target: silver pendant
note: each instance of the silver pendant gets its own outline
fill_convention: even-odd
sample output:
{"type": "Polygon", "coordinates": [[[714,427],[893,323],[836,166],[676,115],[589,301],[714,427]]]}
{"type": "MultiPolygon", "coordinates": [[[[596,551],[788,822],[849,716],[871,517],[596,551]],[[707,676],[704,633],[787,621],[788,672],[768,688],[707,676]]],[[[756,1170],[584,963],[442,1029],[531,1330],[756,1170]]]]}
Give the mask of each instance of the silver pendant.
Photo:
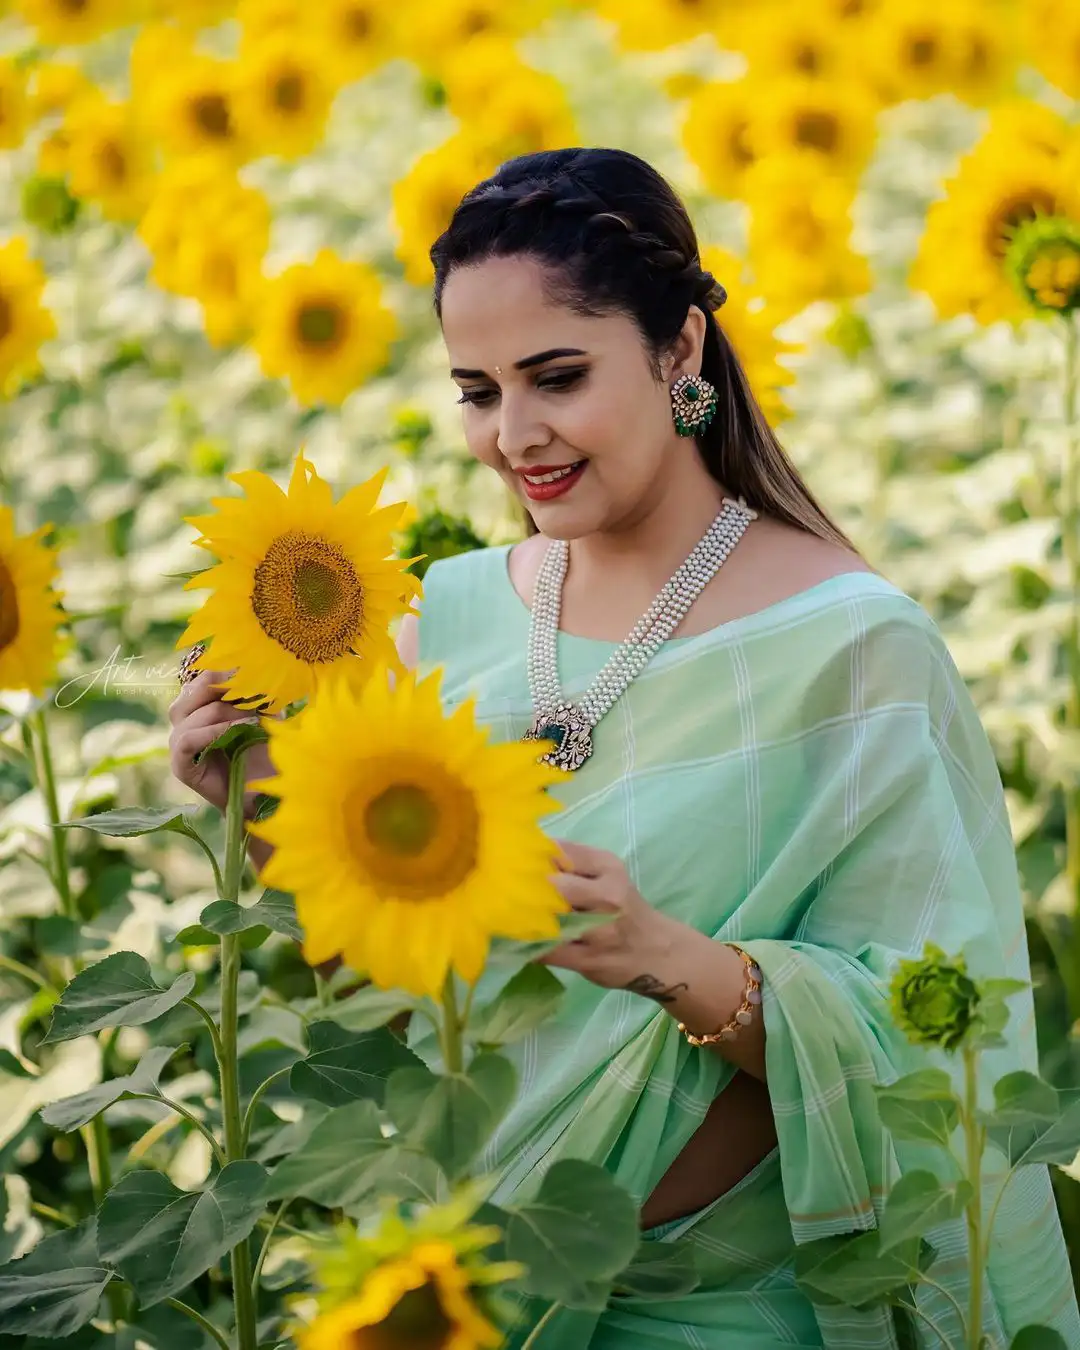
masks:
{"type": "Polygon", "coordinates": [[[569,772],[579,770],[593,752],[590,724],[576,706],[563,704],[553,711],[535,716],[523,740],[544,740],[553,742],[554,748],[541,757],[539,761],[569,772]]]}

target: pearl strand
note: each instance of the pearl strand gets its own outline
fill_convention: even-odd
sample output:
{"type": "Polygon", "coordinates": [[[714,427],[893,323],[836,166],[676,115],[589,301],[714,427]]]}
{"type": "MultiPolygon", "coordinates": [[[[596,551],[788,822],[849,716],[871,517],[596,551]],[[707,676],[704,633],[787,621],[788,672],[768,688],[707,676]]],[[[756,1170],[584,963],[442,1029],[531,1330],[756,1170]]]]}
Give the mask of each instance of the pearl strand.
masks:
{"type": "MultiPolygon", "coordinates": [[[[692,605],[728,557],[756,514],[742,502],[725,497],[722,508],[694,549],[672,576],[603,667],[577,706],[589,726],[594,728],[679,626],[692,605]]],[[[532,703],[537,717],[548,715],[565,702],[558,680],[557,645],[563,587],[569,560],[569,547],[565,541],[554,541],[546,552],[536,577],[530,626],[527,666],[532,703]]]]}

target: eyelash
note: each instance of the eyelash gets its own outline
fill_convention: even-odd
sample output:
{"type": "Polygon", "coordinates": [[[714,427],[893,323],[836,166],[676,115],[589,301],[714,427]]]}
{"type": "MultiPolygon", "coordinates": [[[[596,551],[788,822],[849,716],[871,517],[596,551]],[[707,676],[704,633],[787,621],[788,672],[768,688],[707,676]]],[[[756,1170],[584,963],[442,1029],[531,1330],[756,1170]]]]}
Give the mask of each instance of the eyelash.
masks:
{"type": "MultiPolygon", "coordinates": [[[[585,376],[585,372],[581,370],[567,372],[559,376],[555,376],[539,385],[540,389],[550,389],[560,392],[565,392],[576,386],[585,376]]],[[[495,390],[475,390],[473,391],[463,391],[456,403],[461,404],[471,404],[479,406],[487,406],[487,399],[494,396],[495,390]]]]}

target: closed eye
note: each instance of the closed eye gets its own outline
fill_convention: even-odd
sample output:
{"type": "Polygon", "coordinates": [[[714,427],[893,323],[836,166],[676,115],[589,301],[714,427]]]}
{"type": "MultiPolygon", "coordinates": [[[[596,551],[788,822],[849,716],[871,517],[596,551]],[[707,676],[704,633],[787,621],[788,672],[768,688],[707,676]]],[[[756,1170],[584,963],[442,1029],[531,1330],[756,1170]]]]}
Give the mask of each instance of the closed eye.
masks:
{"type": "MultiPolygon", "coordinates": [[[[587,373],[583,370],[565,370],[538,382],[538,389],[565,392],[577,386],[587,373]]],[[[498,391],[488,389],[462,390],[461,397],[456,401],[460,404],[472,404],[485,407],[495,397],[498,391]]]]}

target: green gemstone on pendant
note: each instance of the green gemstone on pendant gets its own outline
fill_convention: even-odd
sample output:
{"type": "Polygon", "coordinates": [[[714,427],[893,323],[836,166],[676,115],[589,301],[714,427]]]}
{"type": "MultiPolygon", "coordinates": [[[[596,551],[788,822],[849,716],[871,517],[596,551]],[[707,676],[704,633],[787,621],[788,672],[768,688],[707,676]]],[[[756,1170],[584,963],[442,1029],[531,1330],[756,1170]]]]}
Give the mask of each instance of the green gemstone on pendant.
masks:
{"type": "Polygon", "coordinates": [[[537,734],[537,739],[554,742],[554,751],[548,753],[555,753],[561,750],[568,734],[568,728],[553,723],[549,723],[540,728],[537,734]]]}
{"type": "Polygon", "coordinates": [[[699,396],[699,392],[696,386],[689,384],[684,388],[684,395],[687,400],[691,402],[696,402],[699,396]]]}

